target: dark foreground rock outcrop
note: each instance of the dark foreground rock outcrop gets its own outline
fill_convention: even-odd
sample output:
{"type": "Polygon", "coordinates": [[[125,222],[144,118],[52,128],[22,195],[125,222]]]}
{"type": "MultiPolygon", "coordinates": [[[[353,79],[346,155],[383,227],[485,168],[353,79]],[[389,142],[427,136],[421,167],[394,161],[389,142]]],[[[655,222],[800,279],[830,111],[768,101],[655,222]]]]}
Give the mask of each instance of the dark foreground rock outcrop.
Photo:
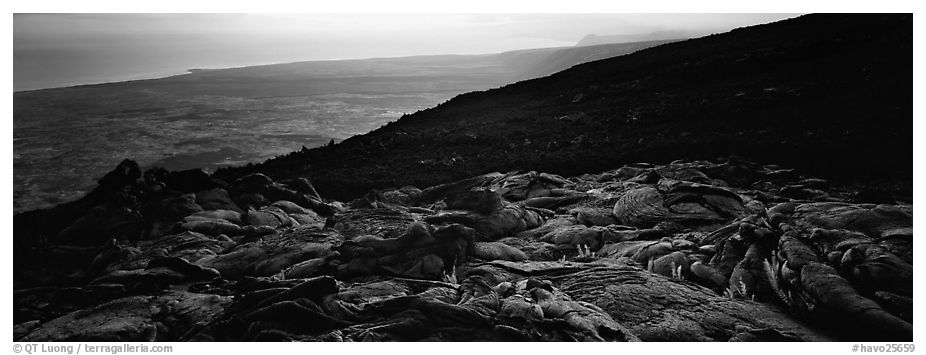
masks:
{"type": "Polygon", "coordinates": [[[227,182],[201,173],[139,172],[133,161],[123,162],[85,199],[54,209],[15,217],[14,338],[21,341],[746,341],[912,341],[912,208],[905,196],[883,193],[869,200],[854,187],[805,177],[790,169],[732,159],[720,161],[679,161],[661,165],[635,164],[597,174],[566,177],[536,172],[487,174],[431,187],[376,190],[357,200],[342,202],[325,199],[306,178],[280,182],[258,173],[227,182]]]}

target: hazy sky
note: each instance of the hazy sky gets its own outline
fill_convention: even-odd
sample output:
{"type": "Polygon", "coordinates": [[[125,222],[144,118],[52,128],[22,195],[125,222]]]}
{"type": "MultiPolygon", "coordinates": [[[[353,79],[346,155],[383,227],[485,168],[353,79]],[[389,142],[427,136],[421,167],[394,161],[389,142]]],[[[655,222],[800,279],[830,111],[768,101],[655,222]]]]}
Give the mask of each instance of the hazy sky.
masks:
{"type": "Polygon", "coordinates": [[[527,14],[505,15],[481,14],[462,15],[448,14],[371,14],[363,15],[329,14],[14,14],[14,90],[18,90],[166,76],[181,73],[190,68],[214,68],[313,60],[404,56],[426,54],[465,54],[490,53],[519,49],[573,45],[586,35],[631,35],[667,31],[679,31],[696,36],[726,31],[736,27],[773,21],[796,16],[791,14],[527,14]]]}

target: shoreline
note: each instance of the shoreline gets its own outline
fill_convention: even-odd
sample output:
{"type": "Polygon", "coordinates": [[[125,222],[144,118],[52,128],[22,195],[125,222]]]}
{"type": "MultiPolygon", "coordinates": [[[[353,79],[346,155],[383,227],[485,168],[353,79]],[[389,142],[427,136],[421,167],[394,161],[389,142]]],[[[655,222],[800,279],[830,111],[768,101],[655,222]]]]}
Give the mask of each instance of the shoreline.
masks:
{"type": "MultiPolygon", "coordinates": [[[[14,83],[14,94],[35,91],[71,88],[98,85],[126,83],[134,81],[155,80],[219,70],[231,70],[251,68],[314,62],[353,61],[396,59],[423,57],[464,56],[481,56],[498,55],[515,52],[538,50],[547,50],[568,48],[572,46],[553,46],[536,48],[514,49],[488,53],[458,53],[405,55],[393,56],[379,56],[356,58],[313,59],[277,62],[242,64],[231,64],[227,66],[200,66],[184,69],[171,70],[159,73],[148,73],[122,76],[128,78],[105,81],[69,84],[58,86],[24,89],[17,90],[14,83]],[[167,74],[169,72],[175,74],[167,74]]],[[[602,45],[613,44],[626,44],[622,43],[608,43],[602,45]]],[[[629,44],[638,42],[625,42],[629,44]]]]}
{"type": "Polygon", "coordinates": [[[14,89],[13,93],[15,94],[47,90],[65,89],[72,88],[100,85],[125,83],[134,81],[155,80],[169,78],[177,76],[192,74],[194,69],[187,69],[181,72],[171,71],[174,74],[158,73],[131,75],[131,78],[117,79],[110,81],[91,82],[74,84],[64,84],[64,86],[58,86],[37,88],[23,89],[20,90],[14,89]]]}

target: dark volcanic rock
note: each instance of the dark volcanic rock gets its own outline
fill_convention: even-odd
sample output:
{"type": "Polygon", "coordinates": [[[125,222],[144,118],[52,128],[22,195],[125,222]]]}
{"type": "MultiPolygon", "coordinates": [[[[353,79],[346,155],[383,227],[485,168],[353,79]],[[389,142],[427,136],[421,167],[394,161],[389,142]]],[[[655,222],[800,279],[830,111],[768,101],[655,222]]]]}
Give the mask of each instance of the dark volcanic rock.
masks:
{"type": "Polygon", "coordinates": [[[123,239],[139,239],[143,236],[144,222],[139,212],[124,207],[114,206],[96,206],[71,225],[59,232],[56,239],[62,244],[81,245],[99,245],[112,238],[123,239]]]}
{"type": "Polygon", "coordinates": [[[798,227],[807,228],[817,227],[832,229],[842,229],[860,232],[874,238],[882,238],[912,227],[912,207],[893,205],[856,204],[838,203],[810,203],[797,205],[791,217],[798,227]]]}
{"type": "MultiPolygon", "coordinates": [[[[753,169],[749,186],[743,187],[710,175],[732,169],[729,162],[714,163],[699,161],[623,168],[606,173],[565,179],[543,174],[488,174],[424,190],[403,188],[409,195],[381,191],[324,219],[309,207],[282,198],[242,213],[225,209],[203,210],[196,201],[223,201],[220,188],[197,195],[163,191],[142,194],[149,239],[123,232],[114,238],[82,240],[90,246],[71,246],[82,231],[122,224],[109,222],[106,208],[94,209],[36,254],[57,262],[20,269],[18,285],[51,285],[15,291],[15,336],[21,340],[219,340],[384,341],[388,340],[495,341],[704,341],[909,340],[912,336],[912,206],[790,201],[780,195],[780,184],[820,184],[796,174],[782,174],[780,168],[736,163],[753,169]],[[523,202],[553,198],[556,210],[530,207],[523,202]],[[216,199],[197,199],[208,194],[220,196],[216,199]],[[68,302],[48,302],[70,296],[68,302]]],[[[285,188],[260,174],[236,182],[235,191],[272,191],[285,188]]],[[[108,205],[133,206],[130,187],[108,205]]],[[[833,196],[850,196],[852,191],[834,189],[833,196]]]]}
{"type": "Polygon", "coordinates": [[[231,188],[233,193],[238,194],[240,200],[250,202],[252,207],[259,207],[264,203],[258,196],[266,199],[265,202],[273,202],[284,200],[293,202],[303,207],[311,209],[322,215],[332,215],[336,210],[336,208],[323,202],[317,198],[317,192],[308,194],[297,191],[275,181],[263,174],[257,173],[242,177],[234,181],[231,188]],[[240,196],[252,196],[245,198],[240,196]]]}
{"type": "Polygon", "coordinates": [[[721,224],[744,215],[744,206],[741,198],[735,194],[724,189],[700,184],[689,184],[664,180],[660,180],[656,186],[643,186],[629,191],[618,200],[614,207],[614,214],[621,223],[639,227],[650,227],[661,222],[675,222],[691,226],[700,226],[721,224]]]}
{"type": "Polygon", "coordinates": [[[223,310],[231,301],[229,297],[213,295],[171,291],[157,296],[136,296],[119,299],[94,307],[73,312],[43,324],[24,337],[22,341],[40,342],[55,341],[175,341],[196,323],[202,321],[207,321],[223,310]]]}
{"type": "Polygon", "coordinates": [[[384,239],[376,237],[358,238],[344,243],[337,249],[343,262],[338,267],[337,276],[345,278],[373,274],[425,279],[439,279],[457,265],[465,261],[470,249],[473,248],[474,230],[455,224],[435,229],[424,223],[418,222],[410,225],[403,234],[393,239],[384,239]]]}
{"type": "Polygon", "coordinates": [[[386,208],[352,210],[337,214],[332,218],[334,223],[333,228],[348,239],[352,239],[359,236],[370,235],[382,238],[395,238],[405,231],[409,224],[416,220],[415,216],[407,212],[400,209],[386,208]]]}
{"type": "Polygon", "coordinates": [[[181,171],[171,172],[167,174],[163,181],[167,187],[176,190],[186,193],[201,191],[219,187],[219,185],[211,177],[208,173],[201,169],[190,169],[181,171]]]}
{"type": "Polygon", "coordinates": [[[791,318],[782,310],[772,305],[725,298],[707,289],[689,283],[673,281],[664,277],[651,274],[638,268],[616,265],[580,265],[565,273],[556,270],[556,266],[548,264],[530,268],[529,275],[545,275],[567,294],[579,300],[591,303],[604,310],[643,341],[727,341],[736,334],[738,326],[747,325],[754,328],[775,330],[805,341],[824,341],[832,339],[820,331],[811,330],[808,326],[791,318]]]}
{"type": "Polygon", "coordinates": [[[225,251],[221,254],[202,258],[194,263],[202,266],[218,270],[225,279],[236,279],[246,276],[270,276],[278,274],[291,267],[305,261],[329,255],[333,244],[341,244],[342,238],[334,231],[305,231],[296,229],[264,237],[256,241],[238,245],[225,251]]]}
{"type": "Polygon", "coordinates": [[[189,215],[203,211],[202,207],[196,203],[196,195],[191,193],[183,194],[175,192],[163,192],[151,196],[148,207],[146,208],[145,215],[147,220],[148,228],[146,237],[151,238],[155,238],[171,231],[175,224],[179,222],[189,215]]]}
{"type": "Polygon", "coordinates": [[[875,302],[858,294],[848,281],[841,277],[836,270],[825,264],[812,262],[801,269],[800,276],[805,290],[815,302],[820,303],[820,308],[813,311],[832,318],[833,322],[847,322],[847,330],[860,339],[871,340],[906,340],[912,338],[912,324],[905,321],[885,311],[875,302]],[[849,324],[859,323],[869,325],[863,330],[849,324]]]}
{"type": "Polygon", "coordinates": [[[226,190],[219,188],[196,191],[196,202],[205,210],[229,210],[241,213],[243,212],[240,207],[235,204],[226,190]]]}
{"type": "Polygon", "coordinates": [[[13,316],[14,325],[29,322],[44,322],[64,315],[73,311],[94,306],[123,296],[126,291],[123,286],[112,284],[102,284],[83,287],[44,287],[16,290],[13,294],[14,309],[13,316]]]}
{"type": "Polygon", "coordinates": [[[127,185],[132,185],[142,176],[138,165],[134,160],[125,159],[113,170],[106,174],[98,182],[98,189],[109,190],[118,190],[127,185]]]}
{"type": "Polygon", "coordinates": [[[537,210],[513,204],[505,204],[499,195],[490,191],[465,191],[448,196],[446,205],[447,210],[424,218],[427,222],[436,224],[447,223],[459,223],[474,229],[479,240],[495,240],[513,235],[524,230],[536,228],[543,224],[544,218],[537,210]]]}

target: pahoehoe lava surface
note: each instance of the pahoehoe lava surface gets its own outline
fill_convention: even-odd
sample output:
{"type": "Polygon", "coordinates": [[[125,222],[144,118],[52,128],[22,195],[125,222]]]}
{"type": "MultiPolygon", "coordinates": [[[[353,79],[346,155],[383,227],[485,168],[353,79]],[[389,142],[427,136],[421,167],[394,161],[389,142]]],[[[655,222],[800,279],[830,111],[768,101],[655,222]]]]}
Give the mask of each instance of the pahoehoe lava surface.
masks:
{"type": "Polygon", "coordinates": [[[912,15],[807,15],[800,18],[652,48],[630,55],[589,63],[547,77],[458,97],[437,107],[405,117],[379,130],[325,147],[300,151],[262,164],[217,171],[142,169],[128,158],[100,179],[92,191],[77,201],[14,215],[14,341],[912,341],[913,255],[910,118],[912,114],[912,15]]]}

